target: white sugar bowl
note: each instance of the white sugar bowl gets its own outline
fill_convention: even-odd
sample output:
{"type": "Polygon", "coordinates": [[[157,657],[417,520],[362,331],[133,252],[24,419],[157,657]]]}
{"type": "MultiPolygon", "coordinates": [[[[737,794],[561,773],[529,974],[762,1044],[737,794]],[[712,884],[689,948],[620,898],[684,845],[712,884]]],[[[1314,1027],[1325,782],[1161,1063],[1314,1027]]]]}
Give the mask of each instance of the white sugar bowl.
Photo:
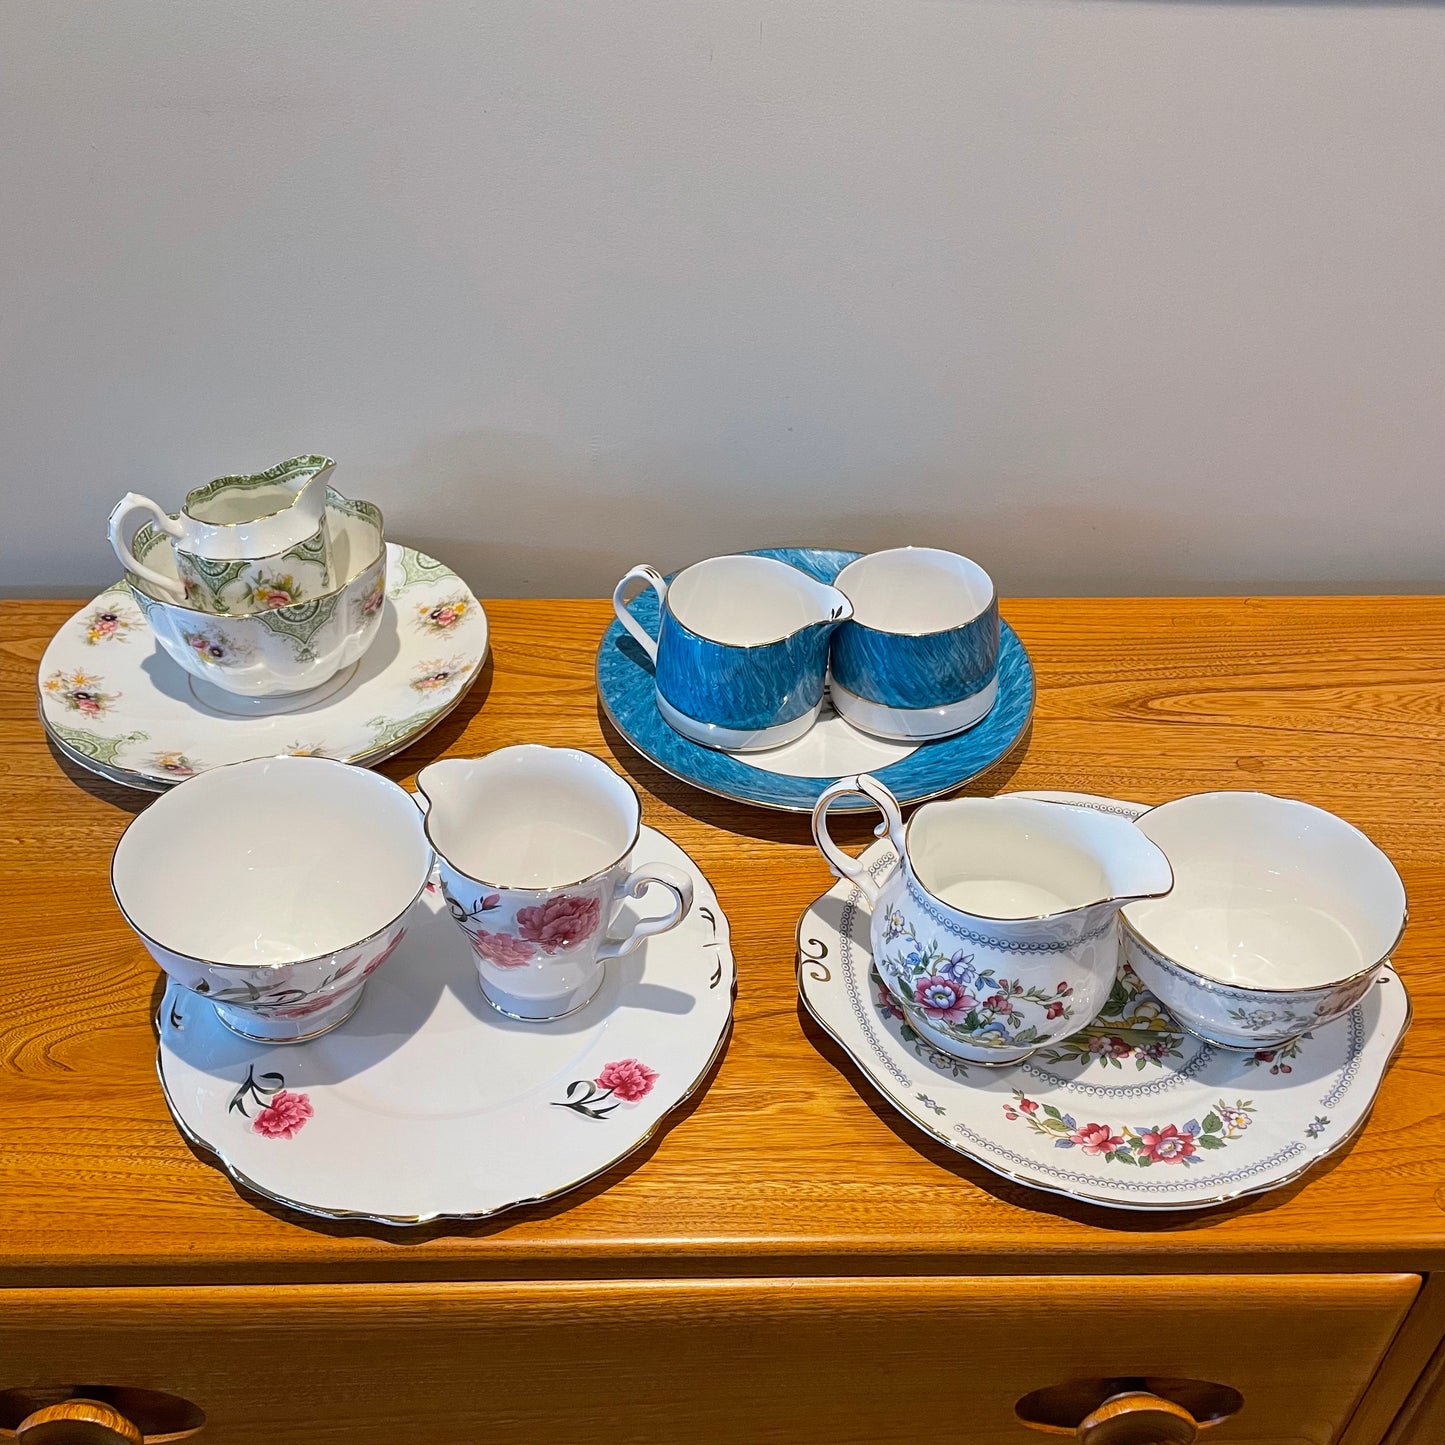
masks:
{"type": "Polygon", "coordinates": [[[1257,1049],[1274,1047],[1347,1013],[1375,982],[1407,921],[1404,886],[1389,858],[1359,830],[1332,814],[1305,803],[1251,791],[1193,794],[1140,815],[1136,826],[1164,850],[1174,871],[1175,887],[1167,896],[1132,903],[1123,910],[1125,959],[1183,1026],[1210,1042],[1229,1048],[1257,1049]]]}

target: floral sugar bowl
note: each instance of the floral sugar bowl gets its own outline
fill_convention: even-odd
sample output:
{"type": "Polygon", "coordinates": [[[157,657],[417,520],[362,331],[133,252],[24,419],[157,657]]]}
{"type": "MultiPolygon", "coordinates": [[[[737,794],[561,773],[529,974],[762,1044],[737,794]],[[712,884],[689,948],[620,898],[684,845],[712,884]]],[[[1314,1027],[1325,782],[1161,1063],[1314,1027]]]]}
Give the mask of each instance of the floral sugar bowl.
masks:
{"type": "Polygon", "coordinates": [[[949,1053],[975,1063],[1012,1064],[1046,1043],[1074,1034],[1100,1013],[1114,985],[1119,957],[1119,910],[1128,902],[1169,893],[1173,878],[1167,857],[1130,820],[1079,807],[1007,795],[933,802],[918,809],[905,826],[894,796],[871,775],[844,778],[823,791],[813,816],[814,839],[837,875],[855,883],[871,910],[870,945],[878,972],[919,1035],[949,1053]],[[871,869],[841,851],[827,833],[826,812],[834,798],[858,792],[881,808],[895,855],[871,869]]]}

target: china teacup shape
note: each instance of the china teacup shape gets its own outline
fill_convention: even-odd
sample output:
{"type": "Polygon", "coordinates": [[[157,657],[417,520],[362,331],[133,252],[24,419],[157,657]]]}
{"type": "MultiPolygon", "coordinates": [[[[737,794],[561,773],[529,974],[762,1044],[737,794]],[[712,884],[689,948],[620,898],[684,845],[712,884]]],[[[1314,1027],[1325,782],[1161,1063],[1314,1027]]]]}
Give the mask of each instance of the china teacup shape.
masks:
{"type": "Polygon", "coordinates": [[[282,756],[217,767],[185,781],[154,801],[129,824],[114,852],[110,882],[119,908],[155,960],[175,983],[209,999],[225,1026],[249,1039],[278,1045],[313,1038],[347,1019],[360,1002],[364,983],[392,955],[406,933],[408,912],[424,890],[434,862],[419,810],[408,793],[381,775],[336,760],[282,756]]]}
{"type": "Polygon", "coordinates": [[[335,582],[326,514],[327,477],[335,463],[329,458],[306,454],[259,473],[221,477],[188,493],[180,513],[171,516],[149,498],[130,492],[115,506],[108,521],[112,548],[127,570],[144,581],[156,597],[215,614],[241,615],[298,604],[329,592],[335,582]],[[173,577],[149,567],[136,556],[130,520],[137,512],[146,515],[158,531],[171,538],[177,575],[173,577]]]}
{"type": "Polygon", "coordinates": [[[1119,963],[1119,911],[1125,903],[1166,894],[1172,886],[1171,867],[1163,852],[1126,818],[1079,807],[1007,795],[928,803],[915,811],[905,826],[895,797],[873,776],[843,778],[822,792],[813,815],[814,838],[836,875],[855,883],[871,910],[870,941],[876,969],[918,1034],[950,1054],[981,1064],[1010,1064],[1088,1024],[1106,1004],[1119,963]],[[873,870],[839,849],[827,832],[826,813],[833,800],[854,792],[866,797],[881,809],[894,855],[873,870]]]}
{"type": "Polygon", "coordinates": [[[974,726],[988,714],[997,696],[999,621],[995,588],[989,575],[972,560],[949,551],[920,547],[903,547],[865,555],[842,569],[834,583],[852,602],[853,618],[840,626],[832,638],[830,664],[831,699],[835,708],[847,722],[865,732],[893,740],[920,741],[952,735],[974,726]]]}
{"type": "Polygon", "coordinates": [[[584,1007],[601,987],[606,961],[627,955],[649,937],[673,929],[689,912],[694,894],[690,877],[662,863],[631,866],[641,822],[640,804],[633,788],[600,759],[579,750],[520,744],[473,759],[448,759],[431,764],[418,775],[417,786],[429,804],[425,828],[438,856],[441,883],[447,907],[474,950],[483,995],[500,1012],[521,1020],[542,1021],[562,1017],[584,1007]],[[654,883],[672,894],[671,906],[663,916],[634,919],[620,938],[610,934],[627,897],[640,898],[654,883]]]}
{"type": "Polygon", "coordinates": [[[677,573],[670,582],[649,565],[634,566],[614,589],[613,605],[620,622],[654,662],[657,705],[662,718],[677,732],[696,743],[726,751],[752,751],[776,747],[803,736],[817,719],[825,690],[829,638],[839,623],[853,614],[844,593],[783,562],[749,554],[709,558],[677,573]],[[654,588],[660,603],[658,636],[654,639],[622,601],[624,590],[637,579],[654,588]]]}

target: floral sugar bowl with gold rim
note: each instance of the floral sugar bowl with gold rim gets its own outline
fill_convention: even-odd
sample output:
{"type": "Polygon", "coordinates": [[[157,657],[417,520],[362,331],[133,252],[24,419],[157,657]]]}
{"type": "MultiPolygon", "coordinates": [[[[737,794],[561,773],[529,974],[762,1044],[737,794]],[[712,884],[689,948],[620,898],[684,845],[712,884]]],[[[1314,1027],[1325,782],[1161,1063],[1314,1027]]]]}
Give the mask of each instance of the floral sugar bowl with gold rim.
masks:
{"type": "Polygon", "coordinates": [[[1170,855],[1177,883],[1169,898],[1134,903],[1123,914],[1126,960],[1183,1025],[1215,1045],[1249,1050],[1278,1046],[1349,1012],[1380,976],[1406,925],[1405,887],[1390,859],[1363,833],[1339,817],[1307,803],[1256,792],[1229,791],[1189,795],[1142,813],[1136,825],[1170,855]]]}
{"type": "Polygon", "coordinates": [[[406,915],[421,895],[434,863],[419,811],[405,791],[381,775],[338,762],[306,757],[279,757],[234,764],[193,779],[155,802],[130,823],[113,854],[111,881],[118,907],[160,967],[179,985],[210,1000],[225,1026],[249,1039],[281,1044],[314,1037],[350,1017],[368,977],[386,962],[406,931],[406,915]]]}

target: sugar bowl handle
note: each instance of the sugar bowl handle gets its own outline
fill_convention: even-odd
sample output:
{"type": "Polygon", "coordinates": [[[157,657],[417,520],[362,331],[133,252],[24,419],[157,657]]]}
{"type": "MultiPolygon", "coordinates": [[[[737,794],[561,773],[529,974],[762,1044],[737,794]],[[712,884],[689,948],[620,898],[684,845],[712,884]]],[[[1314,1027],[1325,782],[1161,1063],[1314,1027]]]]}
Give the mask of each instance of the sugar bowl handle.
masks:
{"type": "Polygon", "coordinates": [[[142,1445],[144,1437],[140,1429],[122,1413],[110,1405],[94,1400],[76,1398],[42,1408],[27,1416],[16,1429],[15,1438],[19,1445],[142,1445]]]}
{"type": "Polygon", "coordinates": [[[884,882],[900,864],[905,855],[905,831],[899,803],[889,789],[870,774],[843,777],[825,789],[818,799],[812,815],[812,828],[814,840],[836,876],[852,882],[860,889],[871,908],[878,900],[884,882]],[[829,835],[826,814],[834,799],[850,794],[860,795],[877,806],[885,818],[875,833],[880,836],[887,834],[896,852],[895,863],[877,878],[861,860],[843,852],[829,835]]]}
{"type": "Polygon", "coordinates": [[[1187,1408],[1147,1391],[1130,1391],[1115,1395],[1104,1401],[1077,1425],[1076,1438],[1085,1445],[1191,1445],[1198,1439],[1199,1424],[1187,1408]]]}

